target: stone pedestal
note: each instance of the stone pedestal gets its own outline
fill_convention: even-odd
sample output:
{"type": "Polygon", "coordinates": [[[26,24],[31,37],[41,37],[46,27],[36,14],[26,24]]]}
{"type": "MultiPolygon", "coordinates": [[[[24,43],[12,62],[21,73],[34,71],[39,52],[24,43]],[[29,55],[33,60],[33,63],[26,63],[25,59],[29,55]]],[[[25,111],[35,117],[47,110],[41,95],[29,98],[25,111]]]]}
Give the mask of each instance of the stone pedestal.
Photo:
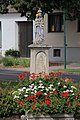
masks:
{"type": "Polygon", "coordinates": [[[30,69],[30,73],[34,73],[33,72],[37,74],[38,73],[44,71],[47,75],[49,72],[49,61],[48,57],[49,59],[48,55],[48,51],[50,47],[51,49],[51,46],[44,45],[40,45],[32,44],[33,45],[29,45],[29,46],[31,50],[31,58],[30,69]]]}

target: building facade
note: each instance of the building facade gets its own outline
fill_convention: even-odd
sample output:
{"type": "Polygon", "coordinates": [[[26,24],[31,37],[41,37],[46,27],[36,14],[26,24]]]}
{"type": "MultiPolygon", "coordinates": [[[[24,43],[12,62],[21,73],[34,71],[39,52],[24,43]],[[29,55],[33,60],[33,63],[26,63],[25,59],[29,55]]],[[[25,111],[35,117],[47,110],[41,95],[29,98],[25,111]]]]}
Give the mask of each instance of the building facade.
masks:
{"type": "MultiPolygon", "coordinates": [[[[63,14],[62,12],[54,12],[53,14],[49,14],[47,15],[46,13],[45,18],[45,26],[44,24],[45,28],[44,27],[45,31],[45,37],[46,43],[52,46],[52,47],[49,51],[49,55],[50,61],[55,62],[63,62],[64,60],[64,29],[63,14]]],[[[71,20],[66,20],[66,61],[69,62],[80,62],[80,20],[76,19],[77,20],[69,21],[71,20]]]]}
{"type": "MultiPolygon", "coordinates": [[[[35,22],[33,21],[28,21],[26,17],[20,17],[20,14],[15,12],[11,12],[7,14],[0,15],[0,54],[3,56],[5,56],[5,51],[10,49],[19,50],[21,53],[21,57],[30,57],[30,51],[28,47],[28,45],[32,44],[34,39],[35,39],[35,22]]],[[[44,19],[44,34],[45,44],[52,46],[49,50],[49,60],[52,62],[63,62],[64,60],[64,30],[63,13],[61,12],[55,12],[51,14],[45,14],[44,19]]],[[[80,20],[77,19],[73,21],[67,20],[66,23],[66,58],[67,62],[79,62],[80,60],[80,20]]]]}

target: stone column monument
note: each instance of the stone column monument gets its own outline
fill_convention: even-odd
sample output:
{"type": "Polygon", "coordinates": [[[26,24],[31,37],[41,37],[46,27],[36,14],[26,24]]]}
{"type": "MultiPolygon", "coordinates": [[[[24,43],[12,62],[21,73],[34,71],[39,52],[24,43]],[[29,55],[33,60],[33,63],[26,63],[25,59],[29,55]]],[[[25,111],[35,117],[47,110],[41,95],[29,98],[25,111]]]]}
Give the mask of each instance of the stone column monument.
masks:
{"type": "Polygon", "coordinates": [[[46,43],[45,45],[44,34],[44,19],[43,18],[41,9],[39,9],[36,15],[35,24],[35,29],[36,27],[35,32],[35,41],[33,41],[33,44],[29,45],[29,46],[31,50],[31,58],[30,69],[30,73],[35,72],[33,73],[37,73],[36,74],[43,71],[44,72],[47,74],[49,73],[49,61],[48,57],[49,59],[48,55],[48,51],[50,47],[50,45],[49,47],[46,43]]]}

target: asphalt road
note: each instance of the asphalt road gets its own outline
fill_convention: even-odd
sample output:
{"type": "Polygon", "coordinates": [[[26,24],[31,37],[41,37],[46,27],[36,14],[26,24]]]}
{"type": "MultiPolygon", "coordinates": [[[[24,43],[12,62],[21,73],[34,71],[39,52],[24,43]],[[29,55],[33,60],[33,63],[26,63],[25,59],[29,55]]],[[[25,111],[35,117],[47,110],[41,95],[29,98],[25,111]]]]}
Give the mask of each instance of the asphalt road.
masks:
{"type": "Polygon", "coordinates": [[[17,71],[11,70],[0,69],[0,81],[14,81],[18,80],[18,74],[23,73],[21,71],[17,71]]]}
{"type": "MultiPolygon", "coordinates": [[[[14,81],[18,80],[18,74],[22,73],[22,71],[9,70],[1,69],[0,70],[0,81],[14,81]]],[[[73,81],[76,82],[80,83],[80,74],[75,74],[69,73],[65,73],[61,76],[64,77],[72,78],[73,81]]]]}

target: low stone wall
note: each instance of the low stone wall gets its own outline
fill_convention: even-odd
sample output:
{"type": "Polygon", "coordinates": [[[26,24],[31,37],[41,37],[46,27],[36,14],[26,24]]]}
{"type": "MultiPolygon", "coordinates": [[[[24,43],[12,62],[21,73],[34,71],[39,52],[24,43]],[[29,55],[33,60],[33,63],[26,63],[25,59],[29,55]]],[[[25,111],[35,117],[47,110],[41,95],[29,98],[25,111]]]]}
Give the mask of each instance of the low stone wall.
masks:
{"type": "MultiPolygon", "coordinates": [[[[37,115],[37,116],[34,116],[30,114],[27,114],[26,112],[25,116],[23,115],[23,116],[21,116],[21,120],[77,120],[77,119],[75,119],[73,114],[57,114],[57,115],[52,115],[50,116],[50,115],[41,115],[39,116],[37,115]]],[[[78,119],[79,120],[79,119],[78,119]]]]}

